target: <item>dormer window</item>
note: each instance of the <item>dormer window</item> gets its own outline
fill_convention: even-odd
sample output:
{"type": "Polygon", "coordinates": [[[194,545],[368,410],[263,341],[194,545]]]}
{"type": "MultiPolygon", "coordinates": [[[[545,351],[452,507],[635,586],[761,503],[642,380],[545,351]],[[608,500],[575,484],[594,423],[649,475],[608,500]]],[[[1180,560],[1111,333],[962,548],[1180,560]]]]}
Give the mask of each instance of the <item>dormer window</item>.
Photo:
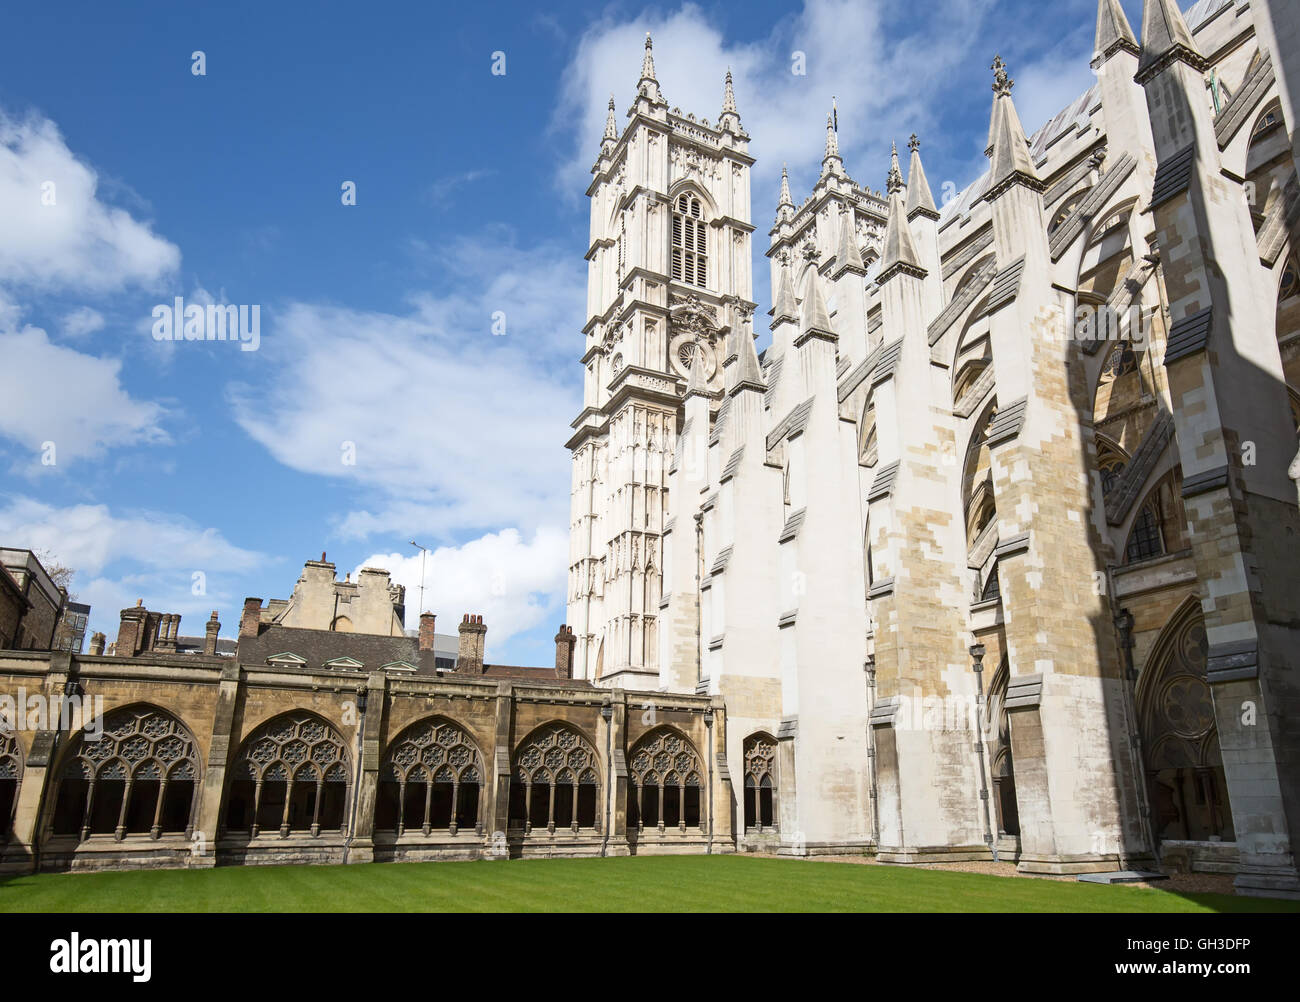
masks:
{"type": "Polygon", "coordinates": [[[703,287],[707,285],[707,237],[701,204],[696,196],[682,193],[675,202],[672,224],[672,278],[676,281],[703,287]]]}

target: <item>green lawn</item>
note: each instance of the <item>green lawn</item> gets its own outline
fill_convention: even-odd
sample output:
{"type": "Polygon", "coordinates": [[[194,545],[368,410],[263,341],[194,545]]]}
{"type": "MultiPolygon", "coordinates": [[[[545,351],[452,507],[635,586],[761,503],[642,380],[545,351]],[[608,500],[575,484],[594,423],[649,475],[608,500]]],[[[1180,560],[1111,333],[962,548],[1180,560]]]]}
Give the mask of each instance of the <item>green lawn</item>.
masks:
{"type": "Polygon", "coordinates": [[[233,867],[210,870],[176,870],[37,875],[0,878],[0,912],[347,911],[620,911],[1115,912],[1300,911],[1300,903],[1218,895],[1180,895],[1160,890],[830,862],[727,856],[708,856],[533,860],[327,866],[233,867]]]}

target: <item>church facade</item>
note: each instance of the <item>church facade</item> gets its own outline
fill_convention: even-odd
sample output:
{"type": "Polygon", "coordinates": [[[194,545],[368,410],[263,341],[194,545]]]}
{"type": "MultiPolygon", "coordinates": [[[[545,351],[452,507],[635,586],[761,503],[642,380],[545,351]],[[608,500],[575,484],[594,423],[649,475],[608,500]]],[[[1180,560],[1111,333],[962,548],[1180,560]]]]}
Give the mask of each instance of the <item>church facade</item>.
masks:
{"type": "Polygon", "coordinates": [[[930,188],[915,135],[878,192],[851,177],[829,119],[820,177],[798,205],[784,176],[769,237],[772,341],[760,357],[755,348],[749,143],[728,74],[716,123],[667,106],[648,39],[637,94],[620,132],[612,103],[592,178],[584,408],[574,423],[569,616],[575,634],[574,675],[600,687],[712,696],[726,705],[737,845],[798,854],[871,852],[893,862],[1011,858],[1024,872],[1075,873],[1159,865],[1234,873],[1243,892],[1300,893],[1293,843],[1300,821],[1300,512],[1295,481],[1300,400],[1300,293],[1294,243],[1300,197],[1292,139],[1297,19],[1281,2],[1202,0],[1184,14],[1173,0],[1147,0],[1139,33],[1115,0],[1099,0],[1093,87],[1030,138],[1019,123],[1009,68],[994,60],[987,174],[940,207],[930,188]]]}
{"type": "Polygon", "coordinates": [[[532,668],[489,663],[482,617],[462,617],[452,658],[428,612],[408,635],[404,592],[377,569],[340,582],[326,557],[308,562],[289,599],[246,599],[232,642],[213,613],[201,638],[180,636],[180,616],[126,608],[113,646],[97,634],[89,652],[0,649],[0,871],[762,850],[795,856],[869,853],[893,863],[997,859],[1031,873],[1069,874],[1158,866],[1235,874],[1241,892],[1300,895],[1294,844],[1300,829],[1300,456],[1300,190],[1293,96],[1300,84],[1300,19],[1280,0],[1148,0],[1136,33],[1116,0],[1098,0],[1094,86],[1031,137],[1021,127],[1010,68],[993,61],[987,174],[942,204],[933,196],[916,136],[881,169],[882,191],[853,179],[829,121],[819,178],[798,204],[783,176],[769,232],[770,345],[756,352],[750,143],[728,74],[716,123],[668,107],[647,41],[635,98],[620,131],[613,99],[592,176],[583,409],[573,424],[568,623],[557,631],[555,664],[532,668]]]}

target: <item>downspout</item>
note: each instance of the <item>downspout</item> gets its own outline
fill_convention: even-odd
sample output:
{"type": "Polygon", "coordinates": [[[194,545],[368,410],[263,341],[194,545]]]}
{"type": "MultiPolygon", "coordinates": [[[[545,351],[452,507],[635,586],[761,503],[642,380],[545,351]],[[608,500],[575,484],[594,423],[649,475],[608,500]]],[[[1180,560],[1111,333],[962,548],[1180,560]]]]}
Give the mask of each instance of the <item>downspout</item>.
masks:
{"type": "Polygon", "coordinates": [[[870,802],[873,845],[878,849],[879,843],[877,756],[874,734],[874,728],[871,723],[876,697],[876,672],[874,655],[868,655],[864,664],[867,677],[867,706],[868,712],[867,735],[867,748],[870,786],[870,802]]]}
{"type": "Polygon", "coordinates": [[[613,707],[608,703],[604,703],[601,708],[601,717],[605,721],[606,733],[607,789],[606,799],[604,829],[600,856],[606,858],[610,835],[611,813],[612,800],[615,794],[614,773],[612,754],[612,727],[613,707]]]}
{"type": "MultiPolygon", "coordinates": [[[[1157,866],[1162,866],[1159,844],[1154,835],[1153,814],[1148,795],[1144,751],[1136,711],[1136,672],[1133,666],[1132,651],[1133,644],[1132,633],[1134,618],[1127,608],[1120,608],[1114,615],[1114,623],[1119,635],[1124,674],[1122,689],[1124,696],[1124,706],[1126,725],[1129,729],[1130,752],[1135,773],[1135,784],[1143,833],[1157,866]]],[[[1115,595],[1113,583],[1113,567],[1107,567],[1111,596],[1115,595]]],[[[1126,860],[1123,867],[1128,868],[1126,860]]]]}
{"type": "Polygon", "coordinates": [[[348,831],[343,854],[343,863],[347,864],[351,845],[355,835],[356,820],[363,764],[362,763],[365,732],[368,686],[357,689],[357,705],[360,715],[356,751],[356,766],[348,831]]]}
{"type": "Polygon", "coordinates": [[[708,758],[707,762],[708,802],[708,837],[706,854],[711,854],[714,835],[714,814],[713,781],[714,757],[713,732],[714,715],[711,707],[705,711],[704,719],[708,733],[708,758]]]}
{"type": "Polygon", "coordinates": [[[975,674],[977,686],[975,751],[978,759],[980,775],[980,798],[982,802],[984,826],[984,840],[990,851],[994,862],[999,861],[997,844],[992,831],[992,823],[983,738],[984,728],[984,692],[982,678],[983,667],[982,662],[985,655],[985,646],[977,643],[970,647],[969,652],[973,660],[972,668],[975,674]]]}

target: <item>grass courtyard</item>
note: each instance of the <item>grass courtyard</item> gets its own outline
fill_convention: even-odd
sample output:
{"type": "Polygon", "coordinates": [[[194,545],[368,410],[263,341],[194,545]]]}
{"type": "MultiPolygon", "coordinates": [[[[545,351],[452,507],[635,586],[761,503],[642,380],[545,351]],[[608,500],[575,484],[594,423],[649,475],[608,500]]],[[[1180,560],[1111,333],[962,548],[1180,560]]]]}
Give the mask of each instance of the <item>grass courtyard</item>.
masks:
{"type": "Polygon", "coordinates": [[[884,866],[733,856],[727,855],[314,866],[251,867],[37,875],[0,878],[0,912],[494,912],[498,911],[715,912],[982,912],[1223,912],[1300,911],[1300,903],[1209,894],[1176,894],[1169,891],[884,866]]]}

